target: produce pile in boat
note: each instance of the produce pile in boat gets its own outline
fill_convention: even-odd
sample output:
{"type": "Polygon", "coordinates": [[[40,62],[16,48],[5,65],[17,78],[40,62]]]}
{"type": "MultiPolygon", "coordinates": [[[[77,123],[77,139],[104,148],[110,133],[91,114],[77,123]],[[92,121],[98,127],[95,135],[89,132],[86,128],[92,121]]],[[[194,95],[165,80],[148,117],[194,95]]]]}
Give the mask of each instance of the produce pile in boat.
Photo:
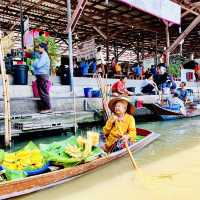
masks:
{"type": "Polygon", "coordinates": [[[16,152],[9,153],[2,150],[0,152],[0,164],[5,173],[6,179],[9,180],[26,177],[29,173],[42,168],[42,167],[46,165],[46,162],[42,153],[38,147],[33,142],[29,142],[24,148],[16,152]]]}
{"type": "MultiPolygon", "coordinates": [[[[77,136],[72,136],[68,139],[48,144],[41,144],[38,146],[32,142],[29,142],[25,147],[18,151],[10,153],[0,150],[0,181],[12,180],[21,179],[25,177],[43,173],[49,171],[50,166],[59,166],[59,168],[75,166],[84,163],[89,162],[96,159],[100,156],[105,156],[106,154],[99,146],[99,133],[90,131],[87,132],[87,137],[77,136]]],[[[136,142],[144,138],[144,136],[136,136],[136,142]]]]}
{"type": "Polygon", "coordinates": [[[99,142],[99,134],[95,132],[88,131],[87,134],[87,138],[81,137],[83,136],[77,136],[79,137],[73,136],[71,137],[66,140],[58,142],[54,142],[50,144],[40,144],[40,148],[45,158],[45,159],[49,161],[55,165],[60,165],[65,167],[72,166],[82,163],[88,162],[93,160],[97,158],[99,156],[106,153],[98,146],[99,142]]]}
{"type": "Polygon", "coordinates": [[[5,180],[13,180],[23,178],[30,175],[34,175],[48,171],[49,171],[49,164],[52,165],[65,167],[74,166],[83,163],[91,161],[95,159],[99,156],[106,153],[98,146],[99,142],[99,134],[95,132],[87,131],[87,137],[85,138],[81,136],[73,136],[65,140],[57,142],[54,142],[50,144],[40,144],[39,147],[35,144],[33,142],[29,142],[24,148],[16,152],[8,153],[0,150],[0,171],[4,176],[5,180]]]}

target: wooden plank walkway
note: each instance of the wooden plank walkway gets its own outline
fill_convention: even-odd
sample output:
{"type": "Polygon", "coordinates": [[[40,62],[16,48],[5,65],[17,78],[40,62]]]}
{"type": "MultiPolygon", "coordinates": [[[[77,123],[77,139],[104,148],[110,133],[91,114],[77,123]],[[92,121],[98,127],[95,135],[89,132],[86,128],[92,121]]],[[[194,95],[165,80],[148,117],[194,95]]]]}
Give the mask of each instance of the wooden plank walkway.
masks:
{"type": "MultiPolygon", "coordinates": [[[[25,133],[42,131],[46,130],[65,129],[74,127],[74,112],[57,112],[55,113],[41,114],[37,114],[29,116],[24,116],[24,118],[18,118],[12,119],[12,134],[13,136],[17,136],[25,133]]],[[[95,113],[90,111],[84,111],[76,113],[77,123],[79,124],[88,123],[98,121],[101,119],[95,117],[95,113]]],[[[0,124],[0,135],[4,135],[3,124],[0,124]]]]}

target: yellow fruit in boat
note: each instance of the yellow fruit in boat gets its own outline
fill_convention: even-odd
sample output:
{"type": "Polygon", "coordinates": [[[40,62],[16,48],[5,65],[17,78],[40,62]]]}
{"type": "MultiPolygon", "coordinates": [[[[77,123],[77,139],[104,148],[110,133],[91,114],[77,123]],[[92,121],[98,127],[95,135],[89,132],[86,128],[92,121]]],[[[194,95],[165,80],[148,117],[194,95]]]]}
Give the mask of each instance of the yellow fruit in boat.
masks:
{"type": "Polygon", "coordinates": [[[30,156],[30,151],[27,151],[24,150],[17,152],[16,155],[18,158],[22,158],[30,156]]]}
{"type": "Polygon", "coordinates": [[[44,162],[43,156],[42,155],[40,151],[41,150],[36,149],[34,150],[22,150],[18,152],[14,153],[9,153],[5,154],[4,160],[2,164],[5,168],[17,170],[22,170],[26,168],[27,167],[34,165],[36,169],[37,168],[41,168],[43,166],[44,162]]]}
{"type": "Polygon", "coordinates": [[[74,146],[69,144],[65,147],[65,151],[64,149],[65,153],[66,153],[72,157],[77,158],[81,158],[82,154],[80,148],[79,148],[76,146],[74,146]]]}
{"type": "Polygon", "coordinates": [[[99,133],[97,132],[92,131],[88,131],[87,134],[87,139],[90,140],[91,140],[92,146],[95,146],[99,144],[99,133]]]}
{"type": "Polygon", "coordinates": [[[85,148],[82,155],[83,157],[83,158],[87,157],[91,154],[92,150],[92,143],[91,139],[87,139],[85,144],[85,148]]]}
{"type": "Polygon", "coordinates": [[[16,157],[15,153],[7,153],[4,158],[4,161],[8,162],[12,162],[11,163],[16,161],[16,157]]]}
{"type": "Polygon", "coordinates": [[[77,141],[78,145],[82,148],[84,147],[86,140],[86,139],[81,136],[78,136],[77,141]]]}

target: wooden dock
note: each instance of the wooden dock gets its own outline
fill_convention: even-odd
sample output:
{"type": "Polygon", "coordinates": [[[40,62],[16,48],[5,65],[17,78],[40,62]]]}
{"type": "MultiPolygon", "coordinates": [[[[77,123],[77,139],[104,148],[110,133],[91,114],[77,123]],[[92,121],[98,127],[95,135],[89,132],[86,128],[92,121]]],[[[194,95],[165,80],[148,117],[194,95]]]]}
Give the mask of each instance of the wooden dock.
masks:
{"type": "MultiPolygon", "coordinates": [[[[26,134],[32,132],[36,132],[48,130],[62,129],[64,130],[69,128],[73,128],[75,126],[74,121],[74,112],[54,112],[56,113],[40,114],[25,115],[19,116],[13,116],[12,121],[12,136],[18,136],[24,134],[26,134]]],[[[89,111],[82,111],[77,113],[76,114],[76,118],[77,124],[91,123],[97,121],[101,121],[100,117],[96,116],[95,112],[89,111]]],[[[2,121],[3,123],[3,119],[0,123],[0,136],[4,135],[4,131],[2,121]]]]}

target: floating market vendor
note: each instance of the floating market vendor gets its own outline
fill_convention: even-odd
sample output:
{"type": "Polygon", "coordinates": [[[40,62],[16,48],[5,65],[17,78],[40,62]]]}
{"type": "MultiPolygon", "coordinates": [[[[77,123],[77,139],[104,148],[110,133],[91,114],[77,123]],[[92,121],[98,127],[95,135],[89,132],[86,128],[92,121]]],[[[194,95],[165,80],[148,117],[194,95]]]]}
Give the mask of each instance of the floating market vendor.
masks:
{"type": "Polygon", "coordinates": [[[121,77],[119,81],[118,81],[112,85],[112,95],[116,97],[120,96],[124,96],[133,95],[134,93],[127,90],[126,87],[127,77],[121,77]]]}
{"type": "Polygon", "coordinates": [[[179,97],[185,104],[189,102],[188,96],[188,92],[186,88],[186,82],[181,82],[180,87],[178,90],[179,96],[179,97]]]}
{"type": "Polygon", "coordinates": [[[124,141],[131,143],[134,143],[136,138],[136,132],[135,121],[132,115],[134,113],[135,109],[135,108],[126,97],[117,97],[109,101],[108,107],[109,107],[113,114],[107,121],[105,127],[104,125],[103,131],[105,135],[106,140],[105,141],[105,147],[104,149],[108,152],[116,151],[122,148],[124,148],[124,141]]]}
{"type": "Polygon", "coordinates": [[[39,46],[39,54],[40,52],[39,59],[38,59],[33,63],[34,73],[36,77],[37,86],[38,90],[38,93],[40,97],[42,105],[41,112],[39,113],[46,113],[51,112],[51,107],[49,94],[48,87],[49,80],[50,66],[50,60],[47,52],[48,50],[47,44],[43,43],[40,43],[39,46]]]}
{"type": "Polygon", "coordinates": [[[184,115],[186,115],[186,110],[184,104],[184,103],[179,97],[179,95],[176,91],[173,95],[173,97],[168,99],[168,102],[171,109],[174,109],[172,108],[180,110],[180,112],[184,115]]]}

